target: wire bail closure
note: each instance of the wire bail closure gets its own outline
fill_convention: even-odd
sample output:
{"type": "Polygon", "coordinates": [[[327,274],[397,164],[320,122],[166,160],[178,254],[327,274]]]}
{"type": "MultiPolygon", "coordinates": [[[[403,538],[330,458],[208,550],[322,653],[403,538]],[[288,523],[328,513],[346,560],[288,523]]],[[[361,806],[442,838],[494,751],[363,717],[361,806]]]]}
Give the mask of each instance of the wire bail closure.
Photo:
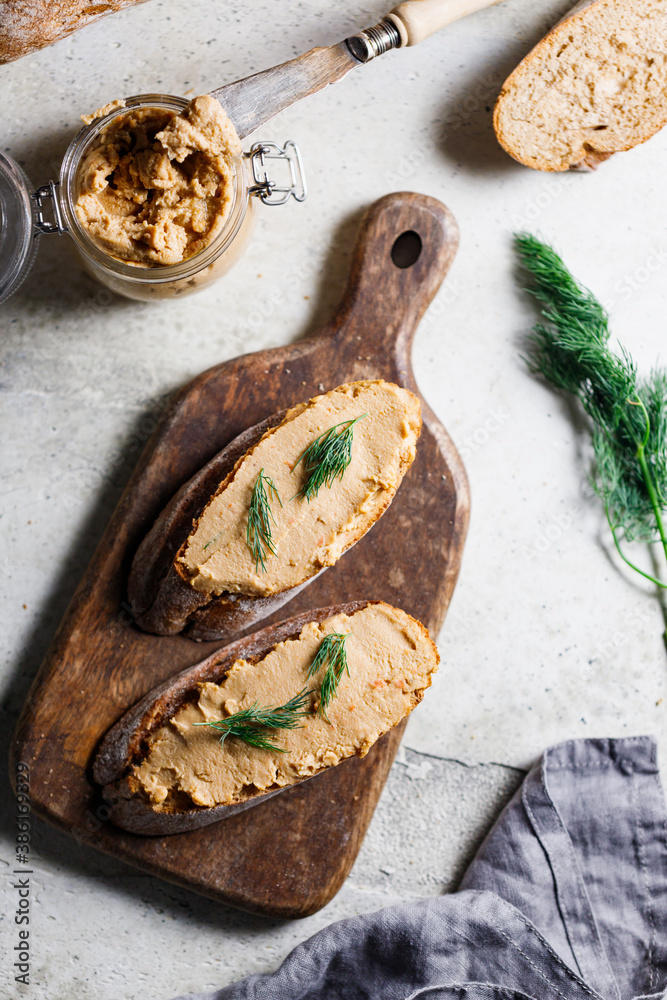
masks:
{"type": "Polygon", "coordinates": [[[47,234],[56,233],[60,235],[68,231],[62,216],[57,192],[59,186],[58,182],[51,181],[37,189],[31,196],[36,207],[35,216],[35,226],[40,233],[47,234]],[[44,215],[44,209],[49,202],[53,216],[53,222],[46,221],[44,215]]]}
{"type": "Polygon", "coordinates": [[[291,195],[298,202],[304,202],[307,196],[307,186],[303,164],[299,148],[292,140],[288,140],[283,147],[273,142],[268,141],[255,143],[245,155],[251,160],[252,171],[254,183],[249,192],[258,196],[265,205],[284,205],[291,195]],[[267,160],[280,160],[289,164],[290,182],[288,186],[282,186],[268,177],[267,160]]]}

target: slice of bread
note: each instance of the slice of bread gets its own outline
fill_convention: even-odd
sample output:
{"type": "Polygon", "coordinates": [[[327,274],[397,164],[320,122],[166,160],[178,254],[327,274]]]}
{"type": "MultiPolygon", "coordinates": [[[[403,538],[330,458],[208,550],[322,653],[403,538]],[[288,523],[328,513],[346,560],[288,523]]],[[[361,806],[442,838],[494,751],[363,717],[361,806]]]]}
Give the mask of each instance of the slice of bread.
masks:
{"type": "Polygon", "coordinates": [[[310,611],[232,643],[154,689],[120,719],[103,740],[94,762],[93,775],[110,807],[114,824],[138,834],[165,835],[199,828],[249,808],[355,755],[364,756],[381,736],[407,716],[422,699],[440,662],[437,650],[424,626],[401,610],[381,602],[358,602],[310,611]],[[304,711],[294,728],[267,731],[271,748],[252,746],[232,734],[220,741],[220,732],[208,724],[254,706],[273,708],[286,703],[304,691],[304,711]],[[348,672],[343,671],[325,715],[318,711],[324,666],[311,675],[310,668],[323,640],[333,633],[345,635],[348,672]]]}
{"type": "Polygon", "coordinates": [[[0,5],[0,63],[7,63],[49,45],[108,14],[147,0],[108,0],[97,4],[79,0],[4,0],[0,5]]]}
{"type": "Polygon", "coordinates": [[[617,152],[627,150],[649,139],[667,123],[667,0],[583,0],[527,55],[504,84],[494,111],[494,126],[499,142],[510,155],[527,166],[544,171],[558,171],[595,166],[617,152]]]}
{"type": "Polygon", "coordinates": [[[137,624],[148,632],[165,635],[183,632],[195,640],[231,639],[282,607],[326,568],[332,565],[369,530],[389,506],[414,457],[421,426],[420,400],[406,389],[380,380],[348,383],[272,417],[239,436],[179,491],[157,520],[135,555],[129,578],[128,599],[137,624]],[[302,452],[322,433],[360,417],[354,428],[351,461],[341,478],[321,487],[317,495],[308,500],[298,495],[305,482],[302,452]],[[246,538],[252,490],[261,471],[275,483],[280,499],[271,503],[274,552],[266,552],[265,566],[258,565],[246,538]]]}

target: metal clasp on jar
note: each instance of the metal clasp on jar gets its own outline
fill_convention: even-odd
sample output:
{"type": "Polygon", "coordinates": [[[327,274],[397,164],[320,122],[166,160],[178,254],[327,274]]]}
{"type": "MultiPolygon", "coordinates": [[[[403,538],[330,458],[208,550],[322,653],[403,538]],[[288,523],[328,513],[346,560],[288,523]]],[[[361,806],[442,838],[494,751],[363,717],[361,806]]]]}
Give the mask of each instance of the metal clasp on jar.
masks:
{"type": "Polygon", "coordinates": [[[35,227],[42,233],[49,234],[56,233],[60,235],[68,231],[61,213],[58,192],[59,182],[49,181],[48,183],[34,191],[31,196],[35,206],[35,227]],[[49,203],[53,217],[53,221],[47,221],[44,216],[44,208],[49,203]]]}
{"type": "Polygon", "coordinates": [[[304,202],[307,196],[307,188],[304,169],[299,149],[293,141],[288,140],[283,147],[268,141],[255,143],[245,155],[251,162],[254,185],[249,188],[250,194],[256,194],[265,205],[281,205],[286,203],[291,195],[297,202],[304,202]],[[289,184],[282,186],[268,176],[267,164],[269,160],[286,162],[289,169],[289,184]]]}

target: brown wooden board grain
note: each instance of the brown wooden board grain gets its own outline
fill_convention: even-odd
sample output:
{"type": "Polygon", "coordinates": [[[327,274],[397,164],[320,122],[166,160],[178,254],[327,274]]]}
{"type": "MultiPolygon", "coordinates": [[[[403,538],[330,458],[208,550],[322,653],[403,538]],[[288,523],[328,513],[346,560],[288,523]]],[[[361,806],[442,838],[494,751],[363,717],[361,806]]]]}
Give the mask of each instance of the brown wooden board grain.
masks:
{"type": "MultiPolygon", "coordinates": [[[[354,862],[402,736],[403,725],[385,735],[364,759],[355,758],[246,812],[193,832],[165,837],[134,836],[111,826],[90,774],[91,761],[104,733],[133,703],[168,676],[208,656],[220,643],[197,644],[183,637],[158,637],[140,632],[124,609],[128,568],[139,541],[170,497],[187,479],[242,430],[285,407],[351,380],[385,378],[418,392],[409,361],[416,326],[445,277],[457,249],[459,231],[450,212],[437,200],[412,193],[397,193],[373,203],[362,223],[345,298],[332,321],[317,333],[292,345],[235,358],[203,373],[178,392],[146,448],[65,615],[34,684],[14,735],[12,775],[19,760],[30,767],[32,810],[92,846],[224,903],[269,915],[294,918],[314,913],[336,894],[354,862]]],[[[438,634],[457,578],[468,520],[469,498],[465,472],[451,440],[428,406],[423,404],[424,425],[415,460],[387,513],[360,543],[273,617],[278,621],[307,609],[364,599],[381,599],[399,606],[438,634]]]]}

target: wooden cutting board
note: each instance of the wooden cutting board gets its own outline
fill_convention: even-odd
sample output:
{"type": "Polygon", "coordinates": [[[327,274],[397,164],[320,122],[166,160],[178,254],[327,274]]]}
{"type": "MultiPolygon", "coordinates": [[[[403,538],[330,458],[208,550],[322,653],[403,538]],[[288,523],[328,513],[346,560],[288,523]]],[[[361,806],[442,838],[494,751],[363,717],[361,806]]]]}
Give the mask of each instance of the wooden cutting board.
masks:
{"type": "MultiPolygon", "coordinates": [[[[272,916],[295,917],[314,913],[336,894],[353,864],[399,744],[404,726],[386,734],[363,760],[355,758],[252,809],[214,825],[182,835],[154,838],[134,836],[112,826],[90,776],[91,760],[102,736],[124,711],[164,678],[208,656],[220,643],[198,644],[181,637],[155,637],[139,631],[125,605],[128,568],[139,541],[176,489],[238,433],[276,411],[348,381],[384,377],[418,392],[411,370],[410,351],[417,324],[444,279],[458,246],[457,223],[439,201],[412,193],[398,193],[375,202],[362,222],[345,297],[333,320],[318,333],[289,346],[240,357],[204,372],[176,395],[146,449],[63,619],[25,705],[13,742],[13,761],[29,764],[32,810],[91,846],[227,904],[272,916]]],[[[403,608],[438,634],[457,578],[469,513],[468,486],[460,458],[443,427],[424,403],[424,425],[415,461],[388,512],[360,543],[273,618],[278,621],[306,609],[361,599],[382,599],[403,608]]]]}

